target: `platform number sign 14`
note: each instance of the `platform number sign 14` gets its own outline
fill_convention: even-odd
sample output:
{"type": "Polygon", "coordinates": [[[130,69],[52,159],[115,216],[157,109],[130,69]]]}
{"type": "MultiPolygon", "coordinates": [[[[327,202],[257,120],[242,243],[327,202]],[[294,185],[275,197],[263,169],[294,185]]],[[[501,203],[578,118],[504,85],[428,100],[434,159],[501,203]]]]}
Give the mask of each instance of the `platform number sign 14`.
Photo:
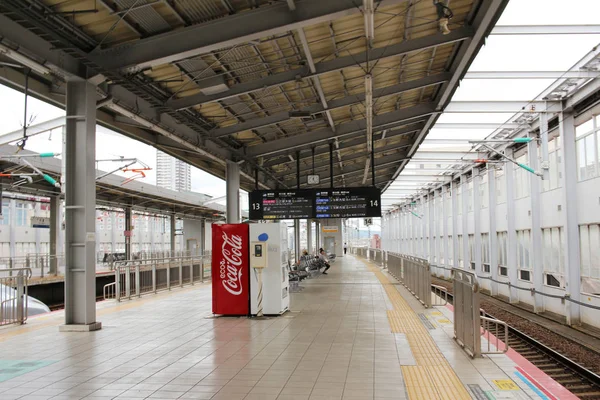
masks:
{"type": "Polygon", "coordinates": [[[364,220],[364,224],[365,226],[369,226],[372,225],[373,221],[373,219],[371,218],[365,218],[364,220]]]}

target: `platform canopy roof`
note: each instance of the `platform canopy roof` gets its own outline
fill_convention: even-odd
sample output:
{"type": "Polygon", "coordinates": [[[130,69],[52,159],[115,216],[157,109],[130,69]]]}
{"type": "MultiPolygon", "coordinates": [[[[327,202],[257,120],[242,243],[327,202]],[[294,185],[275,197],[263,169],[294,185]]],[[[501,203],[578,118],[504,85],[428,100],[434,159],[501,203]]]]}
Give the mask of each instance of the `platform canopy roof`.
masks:
{"type": "Polygon", "coordinates": [[[374,147],[375,185],[386,188],[418,147],[450,100],[459,83],[509,0],[453,0],[450,4],[453,14],[447,35],[441,33],[434,1],[396,0],[371,1],[333,0],[3,0],[0,4],[0,62],[0,80],[11,87],[24,88],[24,71],[15,63],[32,68],[29,88],[34,95],[64,107],[65,80],[83,77],[98,85],[98,122],[144,142],[223,178],[226,159],[241,164],[243,189],[254,189],[257,177],[261,188],[297,187],[296,164],[299,158],[301,186],[306,187],[308,173],[320,174],[322,186],[330,186],[330,150],[334,156],[333,176],[335,187],[372,185],[370,151],[374,147]]]}

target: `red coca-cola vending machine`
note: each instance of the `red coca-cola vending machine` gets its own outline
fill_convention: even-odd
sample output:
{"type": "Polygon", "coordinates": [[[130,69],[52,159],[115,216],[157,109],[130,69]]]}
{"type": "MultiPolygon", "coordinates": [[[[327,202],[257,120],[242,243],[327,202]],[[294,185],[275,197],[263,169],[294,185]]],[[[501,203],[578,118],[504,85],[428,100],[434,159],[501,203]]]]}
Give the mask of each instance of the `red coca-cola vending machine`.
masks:
{"type": "Polygon", "coordinates": [[[213,314],[224,315],[249,315],[250,292],[249,243],[249,224],[212,224],[212,308],[213,314]]]}

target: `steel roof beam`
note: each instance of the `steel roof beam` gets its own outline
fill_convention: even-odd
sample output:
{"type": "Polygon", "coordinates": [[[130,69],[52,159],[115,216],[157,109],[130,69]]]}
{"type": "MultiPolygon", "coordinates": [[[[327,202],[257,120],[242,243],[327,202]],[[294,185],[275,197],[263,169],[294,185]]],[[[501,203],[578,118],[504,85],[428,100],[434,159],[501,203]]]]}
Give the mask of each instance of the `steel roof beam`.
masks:
{"type": "MultiPolygon", "coordinates": [[[[375,149],[377,154],[382,152],[398,150],[408,147],[410,147],[410,144],[405,143],[395,144],[375,149]]],[[[365,157],[369,157],[370,153],[364,152],[355,152],[344,157],[343,156],[341,161],[346,162],[365,157]]],[[[313,170],[312,165],[310,162],[310,157],[307,157],[306,159],[308,167],[301,168],[300,173],[303,174],[311,173],[313,170]]],[[[321,169],[329,167],[329,160],[325,160],[318,163],[315,163],[314,170],[318,171],[321,169]]],[[[291,169],[283,173],[275,175],[280,178],[294,175],[295,177],[296,171],[291,169]]],[[[378,158],[375,159],[376,166],[378,158]]],[[[365,144],[363,139],[361,144],[365,144]]]]}
{"type": "Polygon", "coordinates": [[[594,79],[600,77],[600,71],[587,71],[583,70],[581,71],[475,71],[467,72],[463,79],[594,79]]]}
{"type": "Polygon", "coordinates": [[[444,110],[445,113],[509,113],[530,112],[534,113],[545,112],[559,112],[561,108],[560,102],[546,101],[452,101],[444,110]]]}
{"type": "Polygon", "coordinates": [[[456,129],[460,130],[471,129],[518,129],[523,127],[523,124],[513,123],[474,123],[466,122],[464,123],[436,123],[432,129],[456,129]]]}
{"type": "Polygon", "coordinates": [[[550,35],[581,34],[600,34],[600,25],[496,25],[490,34],[495,35],[550,35]]]}
{"type": "Polygon", "coordinates": [[[422,160],[444,160],[448,162],[473,161],[482,158],[478,153],[469,153],[462,151],[463,152],[458,151],[454,152],[448,151],[419,151],[412,156],[410,160],[414,162],[419,162],[422,160]]]}
{"type": "Polygon", "coordinates": [[[206,95],[201,93],[169,101],[166,105],[175,109],[183,109],[205,103],[218,101],[255,91],[268,89],[295,81],[299,78],[310,78],[352,67],[356,67],[369,61],[374,62],[393,57],[397,57],[417,51],[436,47],[441,45],[459,42],[470,39],[473,31],[470,27],[462,27],[446,35],[435,34],[405,41],[385,47],[373,49],[366,52],[322,62],[315,64],[316,72],[311,74],[309,67],[299,68],[272,75],[264,78],[233,86],[228,91],[212,95],[206,95]]]}
{"type": "MultiPolygon", "coordinates": [[[[379,170],[389,168],[405,159],[405,153],[403,152],[392,155],[380,158],[379,163],[375,162],[375,170],[379,170]]],[[[364,165],[358,164],[347,167],[343,174],[342,173],[334,174],[334,179],[342,176],[343,175],[347,177],[352,176],[358,174],[362,174],[364,171],[364,165]]],[[[321,178],[320,182],[329,182],[331,178],[329,176],[321,178]]],[[[301,183],[305,183],[306,179],[301,183]]]]}
{"type": "MultiPolygon", "coordinates": [[[[349,122],[338,125],[335,133],[329,129],[325,129],[284,138],[253,146],[247,148],[246,153],[248,156],[255,157],[263,156],[293,149],[300,147],[318,143],[354,134],[359,134],[365,131],[366,127],[365,119],[349,122]]],[[[374,129],[382,129],[403,124],[410,120],[420,118],[434,113],[433,106],[429,103],[390,112],[374,117],[373,124],[374,129]]]]}
{"type": "MultiPolygon", "coordinates": [[[[422,124],[414,124],[414,123],[405,127],[387,130],[385,140],[401,136],[414,133],[419,131],[422,124]]],[[[357,146],[364,146],[365,142],[361,131],[357,134],[351,135],[344,137],[345,141],[339,141],[339,150],[342,150],[357,146]],[[348,139],[356,136],[356,138],[349,140],[348,139]]],[[[280,158],[284,155],[280,155],[263,163],[263,167],[267,168],[292,162],[287,158],[280,158]]],[[[317,157],[325,154],[329,154],[329,147],[321,146],[319,150],[315,150],[315,157],[317,157]]],[[[304,152],[305,157],[301,157],[301,162],[307,163],[312,157],[312,153],[308,153],[304,152]]],[[[382,132],[375,132],[376,141],[381,140],[382,132]]],[[[320,144],[327,144],[324,142],[320,144]]]]}
{"type": "MultiPolygon", "coordinates": [[[[373,95],[374,100],[385,97],[399,94],[408,91],[440,84],[449,80],[451,75],[447,73],[443,73],[394,85],[374,90],[373,95]]],[[[230,135],[249,130],[256,129],[290,120],[289,112],[286,111],[262,118],[256,118],[224,128],[215,129],[211,131],[211,135],[216,138],[230,135]]],[[[365,94],[363,93],[334,100],[328,101],[328,107],[326,108],[321,104],[314,105],[303,110],[309,112],[314,115],[363,102],[365,99],[365,94]]]]}
{"type": "MultiPolygon", "coordinates": [[[[291,13],[286,2],[280,2],[206,23],[198,24],[142,39],[138,41],[95,52],[89,55],[98,63],[108,69],[115,70],[123,69],[130,72],[170,63],[183,59],[242,44],[324,22],[359,13],[362,11],[346,0],[304,0],[296,4],[296,9],[291,13]]],[[[402,3],[406,0],[383,0],[382,6],[402,3]]]]}

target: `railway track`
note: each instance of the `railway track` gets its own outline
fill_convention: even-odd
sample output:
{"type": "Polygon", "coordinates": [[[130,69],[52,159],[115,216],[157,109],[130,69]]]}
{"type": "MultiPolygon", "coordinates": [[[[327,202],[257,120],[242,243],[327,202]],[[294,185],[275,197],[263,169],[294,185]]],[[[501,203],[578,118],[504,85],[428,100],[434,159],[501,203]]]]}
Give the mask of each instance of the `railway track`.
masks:
{"type": "MultiPolygon", "coordinates": [[[[572,393],[581,399],[590,400],[600,400],[600,376],[589,370],[572,360],[522,332],[510,326],[509,327],[509,347],[514,350],[572,393]]],[[[451,293],[448,293],[448,302],[453,303],[453,297],[451,293]]],[[[487,317],[494,318],[494,316],[486,312],[487,317]]]]}

